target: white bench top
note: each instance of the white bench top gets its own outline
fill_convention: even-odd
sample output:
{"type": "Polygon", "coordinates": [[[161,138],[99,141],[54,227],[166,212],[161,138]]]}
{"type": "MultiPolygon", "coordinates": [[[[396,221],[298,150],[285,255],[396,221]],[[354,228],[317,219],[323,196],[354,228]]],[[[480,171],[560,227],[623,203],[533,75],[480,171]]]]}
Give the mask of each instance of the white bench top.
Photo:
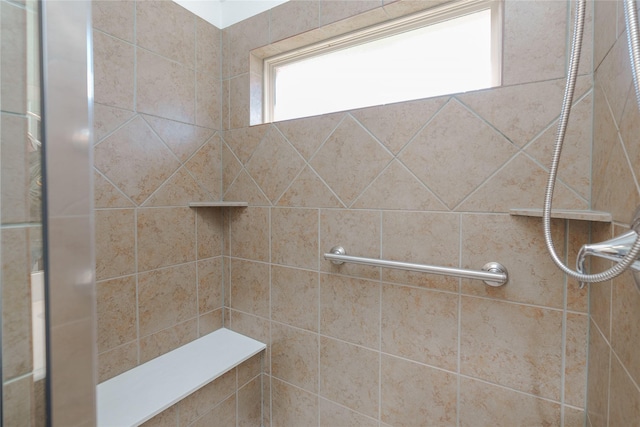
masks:
{"type": "Polygon", "coordinates": [[[97,427],[133,427],[141,424],[253,356],[266,348],[265,344],[229,330],[222,328],[102,383],[97,386],[97,427]]]}

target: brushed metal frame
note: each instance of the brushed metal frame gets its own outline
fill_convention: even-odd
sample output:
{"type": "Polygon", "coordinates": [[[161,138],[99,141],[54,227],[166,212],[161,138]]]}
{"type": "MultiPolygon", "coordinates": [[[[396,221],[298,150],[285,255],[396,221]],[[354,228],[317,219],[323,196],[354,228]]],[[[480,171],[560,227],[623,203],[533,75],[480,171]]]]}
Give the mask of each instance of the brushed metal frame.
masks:
{"type": "Polygon", "coordinates": [[[90,1],[71,1],[47,0],[41,2],[43,145],[43,183],[45,266],[45,292],[47,308],[47,364],[48,426],[95,426],[96,344],[95,258],[94,253],[92,128],[93,104],[93,87],[91,9],[90,1]]]}
{"type": "Polygon", "coordinates": [[[440,275],[479,280],[483,280],[485,284],[494,287],[502,286],[508,282],[508,270],[498,262],[490,262],[484,265],[482,270],[474,270],[450,267],[436,266],[370,258],[347,255],[345,249],[340,246],[334,246],[329,253],[324,253],[324,258],[337,265],[345,263],[351,263],[379,267],[383,267],[440,275]]]}

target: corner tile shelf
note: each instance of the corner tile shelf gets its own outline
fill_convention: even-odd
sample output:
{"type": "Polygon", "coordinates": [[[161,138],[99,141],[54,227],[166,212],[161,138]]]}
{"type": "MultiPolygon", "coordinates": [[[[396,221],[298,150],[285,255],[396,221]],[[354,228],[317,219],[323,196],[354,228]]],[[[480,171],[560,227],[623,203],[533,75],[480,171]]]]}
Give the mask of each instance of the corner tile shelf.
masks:
{"type": "MultiPolygon", "coordinates": [[[[610,213],[601,211],[579,210],[573,210],[553,209],[551,213],[552,218],[587,221],[598,222],[612,222],[612,216],[610,213]]],[[[542,209],[534,208],[514,208],[509,211],[510,215],[517,216],[538,217],[542,217],[543,211],[542,209]]]]}
{"type": "Polygon", "coordinates": [[[219,208],[232,207],[248,207],[248,202],[234,201],[217,201],[215,202],[190,202],[188,207],[195,208],[203,208],[210,207],[215,208],[215,207],[219,208]]]}

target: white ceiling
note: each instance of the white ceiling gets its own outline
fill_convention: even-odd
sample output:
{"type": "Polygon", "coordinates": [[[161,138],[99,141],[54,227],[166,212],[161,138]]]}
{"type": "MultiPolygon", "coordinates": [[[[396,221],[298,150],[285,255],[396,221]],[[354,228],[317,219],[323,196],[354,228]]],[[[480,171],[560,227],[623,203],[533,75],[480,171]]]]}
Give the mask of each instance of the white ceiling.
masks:
{"type": "Polygon", "coordinates": [[[284,3],[289,0],[173,0],[178,4],[217,27],[222,29],[252,16],[270,9],[280,4],[284,3]]]}

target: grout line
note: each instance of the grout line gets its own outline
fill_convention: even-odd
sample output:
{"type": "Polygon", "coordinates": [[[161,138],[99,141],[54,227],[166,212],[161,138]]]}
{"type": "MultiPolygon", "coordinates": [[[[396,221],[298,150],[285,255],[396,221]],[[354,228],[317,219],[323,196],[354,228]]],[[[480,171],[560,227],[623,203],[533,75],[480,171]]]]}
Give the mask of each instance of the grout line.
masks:
{"type": "Polygon", "coordinates": [[[140,344],[141,340],[140,323],[140,299],[139,272],[138,249],[138,208],[134,208],[134,213],[134,262],[136,298],[136,330],[137,352],[137,365],[141,364],[141,348],[140,344]]]}

